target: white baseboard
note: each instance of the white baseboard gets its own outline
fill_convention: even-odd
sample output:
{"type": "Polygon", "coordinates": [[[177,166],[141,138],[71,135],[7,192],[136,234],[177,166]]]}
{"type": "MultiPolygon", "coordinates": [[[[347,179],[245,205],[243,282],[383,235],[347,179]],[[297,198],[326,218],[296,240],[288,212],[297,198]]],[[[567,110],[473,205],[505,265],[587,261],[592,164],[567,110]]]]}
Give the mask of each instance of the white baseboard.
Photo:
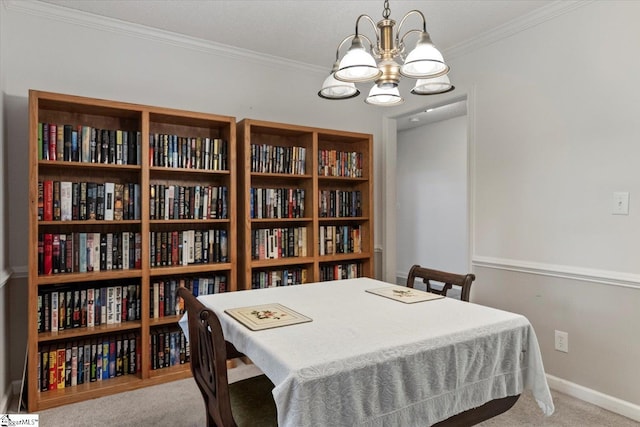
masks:
{"type": "Polygon", "coordinates": [[[640,406],[602,393],[585,387],[548,374],[546,376],[548,384],[550,388],[599,407],[626,417],[640,422],[640,406]]]}
{"type": "Polygon", "coordinates": [[[9,384],[7,388],[4,392],[4,393],[0,395],[0,414],[4,414],[8,413],[10,403],[13,396],[12,392],[13,388],[13,384],[9,384]]]}

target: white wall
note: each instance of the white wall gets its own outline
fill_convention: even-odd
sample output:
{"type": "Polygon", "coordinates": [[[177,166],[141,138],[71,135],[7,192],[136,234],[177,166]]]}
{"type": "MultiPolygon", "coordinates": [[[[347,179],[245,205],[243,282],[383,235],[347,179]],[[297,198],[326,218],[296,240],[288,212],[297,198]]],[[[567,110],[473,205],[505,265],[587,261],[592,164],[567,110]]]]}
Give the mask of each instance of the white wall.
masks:
{"type": "MultiPolygon", "coordinates": [[[[10,275],[7,263],[6,239],[7,233],[6,198],[7,167],[6,150],[7,142],[4,110],[5,66],[6,62],[3,53],[3,47],[7,37],[4,33],[5,21],[5,9],[0,3],[0,312],[0,348],[6,349],[10,347],[8,327],[8,313],[9,301],[8,290],[9,286],[7,285],[10,275]]],[[[5,413],[9,403],[11,378],[8,373],[9,365],[9,353],[3,350],[0,354],[0,413],[5,413]]]]}
{"type": "Polygon", "coordinates": [[[637,166],[640,155],[638,109],[640,102],[640,58],[632,53],[640,48],[640,31],[635,18],[640,15],[640,2],[597,2],[584,6],[459,60],[455,66],[466,71],[461,79],[477,87],[475,142],[475,236],[474,259],[492,269],[479,268],[474,291],[476,301],[526,313],[534,322],[541,344],[547,372],[582,386],[640,406],[640,341],[637,329],[628,325],[640,325],[640,204],[640,170],[637,166]],[[628,217],[611,215],[613,191],[630,191],[632,200],[628,217]],[[570,353],[554,352],[553,339],[555,329],[569,332],[570,353]],[[616,84],[601,84],[614,72],[616,84]],[[535,277],[513,271],[523,267],[535,277]],[[495,270],[505,267],[509,273],[495,270]]]}
{"type": "MultiPolygon", "coordinates": [[[[9,264],[18,274],[8,283],[11,290],[11,321],[10,376],[12,380],[20,379],[26,339],[26,284],[27,246],[28,169],[27,164],[28,90],[33,89],[234,116],[238,119],[250,118],[374,134],[374,169],[379,168],[382,156],[378,153],[380,149],[381,109],[363,103],[362,98],[333,102],[320,99],[316,93],[329,70],[271,59],[257,55],[239,55],[212,46],[198,40],[191,40],[84,14],[71,13],[45,3],[19,2],[3,2],[7,12],[1,29],[6,39],[2,51],[5,73],[5,109],[8,139],[8,203],[12,208],[9,214],[9,264]]],[[[381,213],[377,206],[374,236],[379,235],[381,213]]],[[[376,198],[381,197],[379,186],[374,182],[376,198]]]]}
{"type": "MultiPolygon", "coordinates": [[[[640,2],[612,1],[558,2],[554,13],[545,17],[538,15],[516,27],[499,29],[508,38],[488,38],[492,43],[469,52],[461,48],[450,61],[456,91],[470,95],[472,258],[477,279],[473,286],[472,301],[524,314],[531,320],[541,346],[546,372],[559,380],[552,382],[554,386],[640,421],[640,336],[637,329],[640,324],[640,193],[640,122],[637,115],[640,102],[640,58],[635,53],[640,47],[640,28],[636,22],[640,12],[640,2]],[[614,191],[628,191],[631,195],[629,216],[611,215],[614,191]],[[566,331],[569,335],[569,353],[554,351],[554,330],[566,331]]],[[[395,114],[417,109],[415,100],[395,114]]],[[[385,170],[392,171],[401,164],[391,164],[385,170]]]]}
{"type": "Polygon", "coordinates": [[[397,227],[397,271],[396,276],[403,284],[411,266],[415,264],[446,271],[465,273],[469,270],[468,250],[467,163],[467,122],[466,115],[398,132],[397,141],[397,209],[396,213],[397,227]]]}

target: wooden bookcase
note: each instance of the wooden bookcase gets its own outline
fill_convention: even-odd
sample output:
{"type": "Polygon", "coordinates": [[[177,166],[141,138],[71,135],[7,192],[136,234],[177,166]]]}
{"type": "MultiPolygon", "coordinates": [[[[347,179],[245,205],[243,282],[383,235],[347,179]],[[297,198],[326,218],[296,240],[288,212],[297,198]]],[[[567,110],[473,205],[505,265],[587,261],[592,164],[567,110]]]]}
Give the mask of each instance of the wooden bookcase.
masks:
{"type": "MultiPolygon", "coordinates": [[[[176,312],[153,316],[154,305],[153,294],[155,284],[159,282],[189,283],[190,279],[222,277],[225,289],[231,291],[237,289],[236,278],[236,136],[235,119],[231,117],[191,112],[37,91],[29,92],[29,250],[28,331],[28,408],[30,412],[190,376],[189,364],[177,364],[159,369],[152,369],[151,345],[155,335],[175,327],[180,316],[176,312]],[[81,384],[40,391],[40,351],[77,346],[79,357],[80,347],[125,337],[133,339],[137,348],[138,367],[129,374],[93,382],[89,378],[81,384]],[[125,310],[120,322],[43,331],[44,317],[39,316],[46,294],[70,290],[75,301],[84,290],[125,287],[130,290],[129,302],[137,298],[138,306],[132,308],[131,320],[124,321],[125,310]],[[71,220],[46,220],[38,218],[46,207],[39,190],[39,182],[71,182],[74,190],[85,182],[108,188],[110,183],[135,193],[129,215],[108,220],[103,217],[92,219],[76,219],[78,213],[74,212],[71,220]],[[78,144],[82,147],[82,127],[114,131],[117,140],[114,158],[105,163],[42,159],[40,124],[70,125],[69,130],[78,132],[78,144]],[[181,186],[186,194],[199,194],[206,189],[207,199],[203,196],[198,200],[211,200],[209,187],[222,189],[226,204],[221,205],[215,217],[203,215],[191,218],[195,205],[191,202],[189,214],[172,218],[156,215],[155,192],[171,187],[178,193],[181,186]],[[90,234],[103,240],[120,238],[135,246],[128,251],[134,259],[127,268],[117,269],[115,258],[111,260],[113,268],[87,272],[78,247],[90,234]],[[65,237],[79,253],[71,251],[67,267],[74,272],[43,274],[45,244],[40,250],[39,243],[48,235],[65,237]],[[175,235],[202,240],[214,235],[221,240],[210,239],[209,250],[198,252],[190,258],[180,258],[180,251],[163,253],[162,242],[175,248],[175,235]],[[183,157],[162,150],[155,158],[151,142],[165,136],[176,143],[164,145],[184,148],[183,157]],[[127,164],[117,164],[126,154],[118,155],[118,146],[123,137],[129,143],[136,141],[137,150],[128,151],[127,164]],[[195,152],[204,153],[205,140],[211,142],[207,167],[204,159],[189,155],[187,140],[195,147],[195,152]],[[151,245],[157,238],[161,247],[152,263],[151,245]],[[226,257],[221,256],[220,241],[226,241],[226,257]],[[187,165],[181,161],[187,158],[202,164],[187,165]],[[217,152],[215,167],[212,154],[220,147],[227,147],[217,152]],[[213,248],[218,257],[215,261],[210,257],[213,248]],[[204,252],[209,262],[201,260],[204,252]],[[169,242],[161,241],[164,234],[169,242]]],[[[120,253],[126,265],[126,243],[120,253]]],[[[169,304],[171,297],[165,294],[163,304],[169,304]]],[[[81,297],[80,312],[86,306],[81,297]]],[[[115,202],[123,201],[116,193],[115,202]]]]}
{"type": "Polygon", "coordinates": [[[238,285],[240,289],[301,283],[357,276],[373,277],[373,204],[372,135],[245,119],[238,123],[238,184],[240,196],[238,206],[240,221],[238,228],[238,285]],[[333,239],[327,244],[328,230],[343,237],[339,243],[333,239]],[[325,207],[344,206],[343,212],[328,211],[325,207]],[[304,203],[300,196],[304,190],[304,203]]]}

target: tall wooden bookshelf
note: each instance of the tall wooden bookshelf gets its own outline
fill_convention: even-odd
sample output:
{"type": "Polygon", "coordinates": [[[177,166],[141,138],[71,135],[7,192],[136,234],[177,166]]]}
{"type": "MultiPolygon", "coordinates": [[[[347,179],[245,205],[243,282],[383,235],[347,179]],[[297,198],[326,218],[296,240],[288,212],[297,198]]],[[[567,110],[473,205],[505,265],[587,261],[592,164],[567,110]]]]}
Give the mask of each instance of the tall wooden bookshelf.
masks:
{"type": "Polygon", "coordinates": [[[361,276],[373,277],[373,188],[372,135],[246,119],[238,123],[238,171],[239,200],[238,287],[244,289],[285,285],[361,276]]]}
{"type": "MultiPolygon", "coordinates": [[[[159,289],[172,289],[165,286],[191,285],[195,280],[206,279],[210,290],[214,281],[219,291],[236,290],[236,130],[234,117],[190,112],[31,90],[29,95],[29,256],[28,328],[28,408],[30,412],[190,376],[189,363],[154,369],[151,347],[158,336],[174,329],[180,317],[177,311],[158,312],[158,300],[178,311],[168,294],[158,296],[159,289]],[[91,342],[116,341],[127,337],[134,340],[137,351],[137,367],[131,373],[97,381],[73,381],[74,385],[42,391],[40,352],[73,346],[91,348],[91,342]],[[84,290],[94,289],[96,298],[102,288],[128,288],[129,303],[135,299],[140,303],[118,321],[53,330],[44,328],[44,295],[70,290],[74,303],[84,290]],[[66,220],[42,217],[47,203],[40,191],[46,181],[68,183],[61,188],[73,188],[73,210],[78,202],[74,196],[84,183],[94,183],[100,188],[116,187],[115,200],[116,214],[114,220],[82,214],[84,203],[66,220]],[[77,141],[65,145],[73,154],[61,150],[62,160],[51,160],[42,149],[44,123],[68,127],[69,134],[77,133],[77,141]],[[92,146],[89,141],[83,146],[82,134],[86,129],[109,130],[116,138],[115,152],[82,159],[83,151],[92,146]],[[89,235],[118,244],[121,251],[114,250],[109,269],[100,263],[106,260],[80,257],[78,247],[89,235]],[[44,239],[56,235],[78,251],[65,258],[65,272],[53,273],[53,269],[42,260],[47,257],[44,239]],[[118,187],[129,191],[129,212],[123,217],[118,214],[118,187]],[[185,202],[183,210],[165,200],[156,203],[157,198],[174,194],[176,201],[181,191],[192,197],[185,202]],[[125,239],[134,246],[127,266],[125,239]],[[182,243],[197,250],[195,254],[175,249],[182,243]],[[123,149],[125,140],[129,148],[134,141],[136,149],[123,149]],[[208,210],[195,201],[207,201],[208,210]],[[214,195],[221,202],[212,206],[214,195]],[[87,261],[93,265],[93,271],[88,271],[87,261]]],[[[80,312],[86,306],[81,297],[80,312]]],[[[61,206],[68,213],[69,204],[61,206]]]]}

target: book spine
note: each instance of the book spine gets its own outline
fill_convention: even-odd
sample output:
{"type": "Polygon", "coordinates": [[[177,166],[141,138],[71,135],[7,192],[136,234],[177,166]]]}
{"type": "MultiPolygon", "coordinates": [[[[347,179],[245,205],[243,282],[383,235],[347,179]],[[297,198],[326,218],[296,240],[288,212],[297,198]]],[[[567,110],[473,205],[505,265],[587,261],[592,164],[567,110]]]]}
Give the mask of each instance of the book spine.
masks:
{"type": "Polygon", "coordinates": [[[48,159],[53,161],[57,160],[57,125],[49,123],[49,137],[48,141],[49,153],[48,159]]]}

